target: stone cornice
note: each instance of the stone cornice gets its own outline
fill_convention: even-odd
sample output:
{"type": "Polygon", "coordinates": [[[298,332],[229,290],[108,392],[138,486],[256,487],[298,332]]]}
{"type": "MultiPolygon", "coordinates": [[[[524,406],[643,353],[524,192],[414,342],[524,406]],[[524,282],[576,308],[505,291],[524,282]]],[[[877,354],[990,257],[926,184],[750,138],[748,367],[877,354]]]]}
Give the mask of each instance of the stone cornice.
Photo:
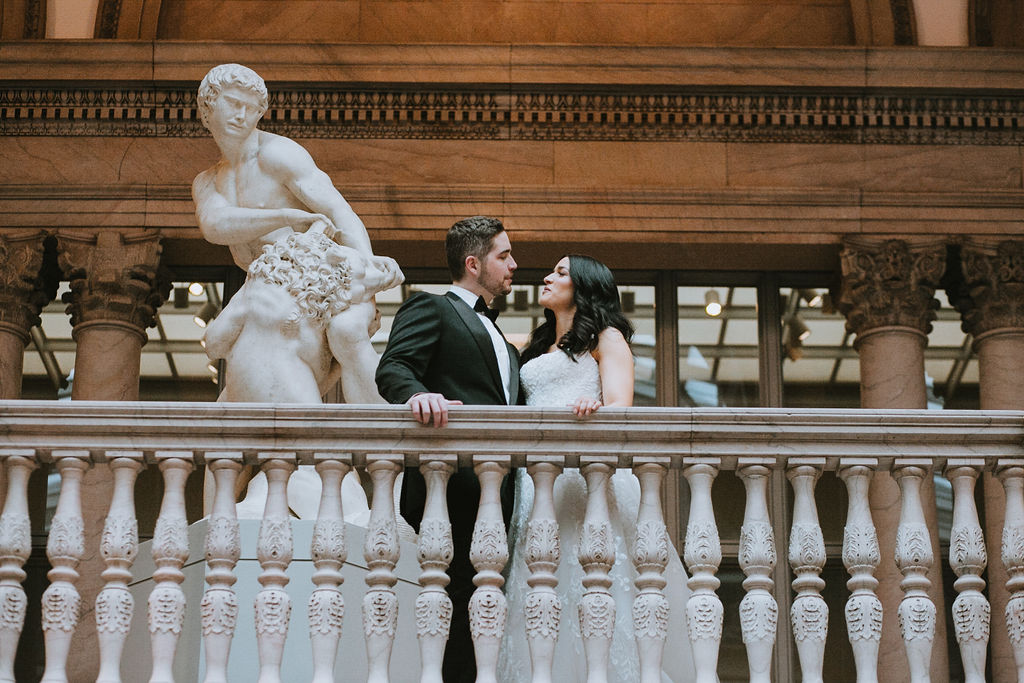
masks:
{"type": "Polygon", "coordinates": [[[296,451],[301,461],[312,464],[314,453],[353,453],[356,464],[362,464],[368,454],[404,453],[411,464],[422,454],[453,453],[467,464],[474,455],[510,455],[515,466],[523,466],[528,454],[565,454],[567,465],[576,465],[580,454],[617,456],[621,467],[645,456],[668,456],[676,467],[686,458],[722,458],[724,469],[733,469],[739,457],[785,459],[796,455],[825,458],[832,470],[841,458],[877,458],[883,467],[897,457],[930,458],[939,468],[947,458],[984,458],[992,465],[997,459],[1024,458],[1024,412],[873,410],[719,409],[650,408],[604,409],[582,422],[563,409],[455,407],[448,427],[440,430],[415,424],[405,406],[304,406],[202,403],[5,401],[0,403],[0,450],[30,448],[47,457],[51,450],[71,447],[88,450],[100,461],[108,450],[142,450],[150,458],[156,450],[194,451],[199,458],[205,451],[243,451],[250,461],[261,451],[296,451]]]}
{"type": "MultiPolygon", "coordinates": [[[[440,239],[453,214],[489,212],[501,216],[518,231],[536,232],[529,239],[550,240],[552,227],[587,208],[587,218],[573,226],[581,238],[604,239],[614,235],[621,239],[625,226],[649,239],[684,241],[744,242],[757,234],[759,242],[838,244],[843,236],[854,234],[881,236],[947,235],[954,241],[965,235],[1007,236],[1023,233],[1020,218],[1024,205],[1024,192],[1010,191],[913,193],[846,190],[766,188],[708,189],[632,188],[607,190],[582,187],[461,185],[411,185],[391,186],[368,184],[339,187],[377,240],[397,231],[420,234],[424,239],[440,239]]],[[[49,185],[0,185],[0,229],[38,229],[94,232],[99,225],[114,231],[144,227],[158,230],[164,238],[199,239],[189,187],[161,185],[57,186],[49,185]]]]}
{"type": "Polygon", "coordinates": [[[195,111],[195,87],[208,68],[218,62],[239,61],[254,67],[270,82],[271,102],[262,127],[294,138],[359,139],[586,140],[788,142],[892,144],[973,144],[1016,145],[1024,142],[1024,95],[1017,75],[1024,70],[1024,52],[993,50],[846,48],[811,49],[393,45],[280,45],[209,43],[14,42],[0,47],[0,135],[206,137],[195,111]]]}

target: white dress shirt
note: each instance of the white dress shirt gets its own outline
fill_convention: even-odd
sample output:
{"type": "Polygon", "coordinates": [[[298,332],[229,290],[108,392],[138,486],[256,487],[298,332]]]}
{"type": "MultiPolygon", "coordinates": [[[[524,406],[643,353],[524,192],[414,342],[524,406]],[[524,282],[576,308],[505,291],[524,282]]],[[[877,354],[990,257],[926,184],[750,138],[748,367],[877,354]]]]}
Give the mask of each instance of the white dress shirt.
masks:
{"type": "MultiPolygon", "coordinates": [[[[491,339],[497,360],[504,393],[507,404],[510,399],[510,383],[511,365],[506,341],[493,322],[487,316],[482,313],[474,311],[481,320],[491,339]]],[[[457,285],[452,285],[450,291],[466,303],[470,308],[474,310],[479,295],[457,285]]]]}

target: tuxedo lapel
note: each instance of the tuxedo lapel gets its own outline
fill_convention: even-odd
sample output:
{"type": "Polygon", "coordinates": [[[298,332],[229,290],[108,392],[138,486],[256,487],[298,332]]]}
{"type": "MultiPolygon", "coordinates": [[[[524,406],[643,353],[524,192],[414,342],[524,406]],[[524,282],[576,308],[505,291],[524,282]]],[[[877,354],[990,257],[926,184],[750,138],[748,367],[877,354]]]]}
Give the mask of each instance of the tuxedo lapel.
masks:
{"type": "Polygon", "coordinates": [[[449,292],[446,297],[449,303],[466,326],[468,331],[478,347],[485,360],[485,363],[495,385],[503,396],[504,391],[497,360],[491,338],[477,314],[456,295],[449,292]]]}

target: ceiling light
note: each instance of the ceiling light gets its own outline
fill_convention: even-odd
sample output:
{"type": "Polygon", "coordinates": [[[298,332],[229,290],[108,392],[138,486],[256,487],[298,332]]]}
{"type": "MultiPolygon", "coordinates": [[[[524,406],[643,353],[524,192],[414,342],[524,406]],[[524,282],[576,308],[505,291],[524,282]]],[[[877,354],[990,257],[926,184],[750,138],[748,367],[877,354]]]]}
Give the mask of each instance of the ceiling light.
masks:
{"type": "Polygon", "coordinates": [[[793,329],[793,333],[799,341],[803,342],[811,335],[811,331],[800,317],[796,316],[792,321],[793,329]]]}
{"type": "Polygon", "coordinates": [[[194,317],[193,320],[198,327],[205,328],[211,320],[216,316],[217,310],[215,306],[210,302],[206,302],[194,317]]]}
{"type": "Polygon", "coordinates": [[[811,289],[801,289],[799,292],[801,297],[807,303],[808,307],[815,308],[821,306],[823,299],[822,295],[815,290],[811,289]]]}
{"type": "Polygon", "coordinates": [[[718,292],[714,289],[709,289],[705,295],[705,310],[707,315],[714,317],[721,315],[723,309],[718,292]]]}
{"type": "Polygon", "coordinates": [[[217,375],[218,371],[218,368],[211,362],[212,363],[208,363],[207,368],[212,374],[217,375]]]}
{"type": "Polygon", "coordinates": [[[194,296],[199,296],[203,295],[205,291],[205,287],[202,283],[196,282],[192,282],[188,287],[189,293],[194,296]]]}

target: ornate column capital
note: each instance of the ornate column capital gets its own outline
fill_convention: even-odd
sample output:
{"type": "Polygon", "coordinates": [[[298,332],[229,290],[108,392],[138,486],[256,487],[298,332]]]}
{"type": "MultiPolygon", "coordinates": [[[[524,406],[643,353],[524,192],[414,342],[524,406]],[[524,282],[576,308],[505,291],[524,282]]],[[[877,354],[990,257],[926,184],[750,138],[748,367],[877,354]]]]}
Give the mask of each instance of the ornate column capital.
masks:
{"type": "Polygon", "coordinates": [[[961,248],[961,269],[964,285],[961,296],[955,297],[954,305],[961,314],[963,330],[977,337],[992,330],[1007,328],[1024,328],[1024,240],[994,240],[968,239],[961,248]]]}
{"type": "Polygon", "coordinates": [[[75,235],[58,233],[58,263],[65,276],[70,280],[71,291],[62,297],[75,329],[84,323],[116,321],[129,325],[145,336],[145,329],[155,324],[155,312],[170,293],[171,283],[160,271],[159,260],[162,249],[159,236],[154,233],[128,235],[113,231],[101,231],[93,238],[82,238],[75,235]]]}
{"type": "Polygon", "coordinates": [[[945,270],[946,260],[946,245],[942,240],[912,241],[894,239],[845,238],[841,253],[842,281],[837,308],[847,317],[847,329],[859,336],[872,329],[883,327],[903,327],[919,331],[924,335],[929,334],[939,303],[934,294],[945,270]]]}
{"type": "Polygon", "coordinates": [[[29,329],[40,323],[40,311],[56,294],[57,278],[44,265],[44,243],[46,233],[39,231],[17,236],[0,236],[0,327],[22,337],[26,344],[29,339],[29,329]]]}

